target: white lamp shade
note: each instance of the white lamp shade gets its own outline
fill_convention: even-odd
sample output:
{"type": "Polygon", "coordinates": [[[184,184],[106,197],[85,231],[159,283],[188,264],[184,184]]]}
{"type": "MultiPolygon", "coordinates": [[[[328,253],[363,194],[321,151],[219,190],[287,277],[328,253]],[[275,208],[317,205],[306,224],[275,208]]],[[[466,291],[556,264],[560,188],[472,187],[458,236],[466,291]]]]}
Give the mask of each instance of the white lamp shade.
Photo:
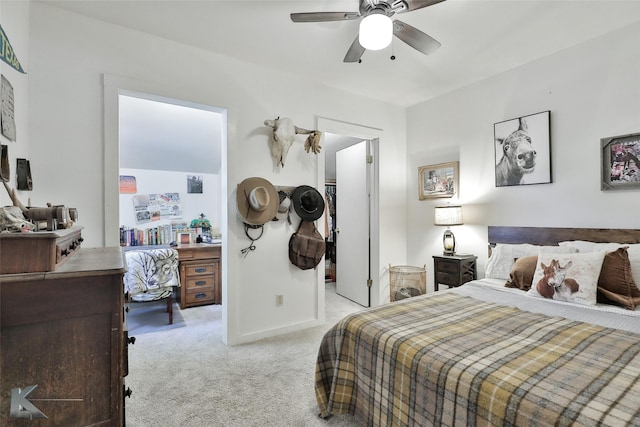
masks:
{"type": "Polygon", "coordinates": [[[435,225],[443,225],[447,226],[456,225],[463,225],[462,206],[441,206],[435,208],[435,225]]]}
{"type": "Polygon", "coordinates": [[[390,18],[383,14],[372,14],[364,17],[360,23],[359,32],[359,42],[362,47],[369,50],[379,50],[386,47],[391,43],[393,34],[393,24],[390,18]]]}

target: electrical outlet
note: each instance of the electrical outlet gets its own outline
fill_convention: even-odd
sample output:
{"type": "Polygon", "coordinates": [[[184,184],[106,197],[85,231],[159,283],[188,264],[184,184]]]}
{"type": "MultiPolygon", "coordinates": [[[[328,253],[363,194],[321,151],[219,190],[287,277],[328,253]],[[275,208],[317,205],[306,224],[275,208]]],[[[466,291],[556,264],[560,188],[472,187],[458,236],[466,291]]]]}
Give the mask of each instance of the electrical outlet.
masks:
{"type": "Polygon", "coordinates": [[[276,296],[276,306],[283,306],[284,302],[283,301],[283,295],[279,294],[277,295],[276,296]]]}

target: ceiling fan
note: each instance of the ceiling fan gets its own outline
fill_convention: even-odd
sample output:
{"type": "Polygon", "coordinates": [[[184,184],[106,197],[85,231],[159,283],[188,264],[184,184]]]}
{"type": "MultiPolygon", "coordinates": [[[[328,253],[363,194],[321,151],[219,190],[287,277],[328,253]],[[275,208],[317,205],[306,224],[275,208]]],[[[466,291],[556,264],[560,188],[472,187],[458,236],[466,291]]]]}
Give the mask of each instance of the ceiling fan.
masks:
{"type": "Polygon", "coordinates": [[[361,58],[367,48],[362,46],[361,40],[364,21],[373,16],[377,19],[381,16],[383,21],[387,21],[387,25],[392,25],[386,46],[390,43],[391,33],[410,46],[425,54],[429,54],[438,49],[441,45],[438,41],[416,28],[397,19],[391,23],[390,18],[396,14],[409,12],[439,3],[445,0],[359,0],[359,12],[319,12],[291,13],[290,17],[293,22],[317,22],[340,21],[352,21],[362,18],[360,32],[351,45],[344,58],[343,62],[361,62],[361,58]]]}

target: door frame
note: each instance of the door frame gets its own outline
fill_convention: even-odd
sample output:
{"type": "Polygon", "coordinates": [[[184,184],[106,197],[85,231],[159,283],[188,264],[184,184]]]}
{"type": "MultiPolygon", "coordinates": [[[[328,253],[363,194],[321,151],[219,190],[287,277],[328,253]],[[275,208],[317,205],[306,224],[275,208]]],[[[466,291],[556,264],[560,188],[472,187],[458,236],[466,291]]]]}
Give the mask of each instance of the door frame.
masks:
{"type": "MultiPolygon", "coordinates": [[[[380,304],[380,286],[379,275],[380,267],[379,194],[379,173],[380,167],[379,144],[383,133],[383,129],[343,121],[327,117],[317,116],[316,121],[316,129],[322,132],[349,136],[371,141],[371,154],[374,160],[372,165],[370,227],[370,268],[372,284],[370,291],[370,301],[372,307],[380,304]]],[[[325,315],[325,286],[318,286],[317,308],[319,317],[324,321],[325,315]]],[[[318,157],[317,179],[318,187],[325,185],[325,162],[324,155],[318,157]]]]}
{"type": "Polygon", "coordinates": [[[229,298],[228,279],[228,241],[227,237],[228,223],[228,170],[227,166],[228,160],[227,147],[228,143],[229,123],[236,123],[236,117],[232,110],[207,104],[203,101],[199,101],[197,94],[189,94],[177,93],[160,84],[104,73],[102,77],[103,91],[103,138],[104,162],[102,166],[104,175],[103,224],[103,246],[120,246],[119,235],[119,210],[112,207],[119,207],[119,94],[145,94],[158,100],[166,99],[177,100],[184,100],[185,105],[196,105],[200,108],[222,114],[221,157],[220,184],[221,206],[220,230],[222,234],[221,279],[221,286],[223,295],[222,308],[222,340],[227,345],[229,332],[229,301],[235,301],[229,298]]]}

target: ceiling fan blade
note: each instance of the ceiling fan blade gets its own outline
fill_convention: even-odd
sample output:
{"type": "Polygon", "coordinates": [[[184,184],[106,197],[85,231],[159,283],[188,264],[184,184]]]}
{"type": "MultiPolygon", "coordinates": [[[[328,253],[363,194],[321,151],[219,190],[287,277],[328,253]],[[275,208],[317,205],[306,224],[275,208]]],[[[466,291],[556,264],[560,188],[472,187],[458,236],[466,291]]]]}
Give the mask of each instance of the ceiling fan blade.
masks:
{"type": "Polygon", "coordinates": [[[353,20],[360,17],[360,14],[356,12],[309,12],[305,13],[291,13],[290,17],[293,22],[327,22],[332,21],[353,20]]]}
{"type": "Polygon", "coordinates": [[[444,1],[446,0],[402,0],[407,4],[407,8],[403,10],[396,12],[399,13],[403,13],[419,9],[430,6],[444,1]]]}
{"type": "Polygon", "coordinates": [[[351,45],[344,58],[343,62],[358,62],[366,50],[365,48],[360,45],[358,35],[355,39],[351,45]]]}
{"type": "Polygon", "coordinates": [[[393,34],[401,40],[417,50],[427,55],[432,53],[440,47],[441,43],[431,37],[423,32],[410,25],[396,19],[393,23],[393,34]]]}

